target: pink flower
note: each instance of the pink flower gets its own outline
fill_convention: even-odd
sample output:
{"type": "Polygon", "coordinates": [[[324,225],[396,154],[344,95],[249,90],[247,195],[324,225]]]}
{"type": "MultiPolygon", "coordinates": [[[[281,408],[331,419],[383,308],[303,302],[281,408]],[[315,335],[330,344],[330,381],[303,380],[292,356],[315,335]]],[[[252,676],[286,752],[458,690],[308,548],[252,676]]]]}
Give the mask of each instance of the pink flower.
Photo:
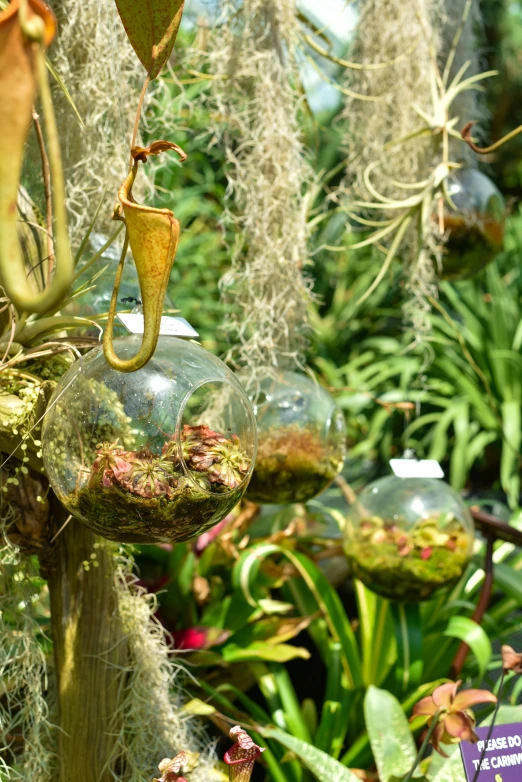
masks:
{"type": "Polygon", "coordinates": [[[431,742],[435,750],[444,757],[448,757],[439,747],[439,743],[450,744],[460,743],[463,739],[475,743],[479,740],[474,730],[475,718],[470,707],[480,703],[496,703],[497,699],[493,693],[484,690],[470,689],[456,692],[462,681],[449,682],[436,688],[431,696],[423,698],[414,706],[412,719],[417,716],[425,716],[430,727],[436,718],[437,724],[431,738],[431,742]]]}
{"type": "Polygon", "coordinates": [[[229,637],[230,633],[229,631],[213,627],[193,627],[172,633],[174,640],[175,648],[189,650],[204,650],[222,643],[229,637]]]}
{"type": "Polygon", "coordinates": [[[265,749],[258,746],[243,729],[238,726],[234,726],[229,732],[230,738],[236,742],[231,749],[226,752],[224,757],[224,761],[229,767],[229,778],[230,782],[249,782],[254,767],[255,761],[265,749]]]}
{"type": "Polygon", "coordinates": [[[430,558],[433,552],[433,548],[431,547],[426,547],[422,549],[420,554],[421,558],[421,559],[426,560],[430,558]]]}
{"type": "Polygon", "coordinates": [[[209,530],[198,537],[195,543],[195,550],[196,554],[200,555],[210,543],[211,544],[233,517],[230,513],[227,517],[209,530]]]}

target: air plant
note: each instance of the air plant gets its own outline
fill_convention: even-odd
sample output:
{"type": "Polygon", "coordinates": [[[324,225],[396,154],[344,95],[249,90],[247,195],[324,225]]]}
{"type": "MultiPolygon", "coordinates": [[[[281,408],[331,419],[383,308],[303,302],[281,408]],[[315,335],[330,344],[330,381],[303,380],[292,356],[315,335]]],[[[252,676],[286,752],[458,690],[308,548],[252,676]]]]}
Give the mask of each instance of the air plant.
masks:
{"type": "Polygon", "coordinates": [[[356,63],[336,59],[320,46],[320,54],[337,62],[348,74],[341,88],[347,95],[345,117],[350,126],[347,172],[344,184],[337,196],[352,222],[365,231],[372,230],[363,240],[350,245],[352,250],[372,246],[384,254],[380,271],[358,302],[366,300],[385,277],[395,259],[401,258],[405,283],[404,317],[414,343],[427,348],[426,336],[431,331],[430,314],[432,301],[436,298],[450,225],[448,214],[454,207],[448,185],[452,173],[473,162],[456,126],[481,112],[473,96],[483,80],[495,75],[496,71],[478,72],[471,27],[477,13],[473,0],[462,0],[441,11],[441,3],[424,0],[409,4],[373,0],[362,8],[359,42],[355,46],[356,63]],[[376,50],[383,60],[375,63],[376,50]]]}

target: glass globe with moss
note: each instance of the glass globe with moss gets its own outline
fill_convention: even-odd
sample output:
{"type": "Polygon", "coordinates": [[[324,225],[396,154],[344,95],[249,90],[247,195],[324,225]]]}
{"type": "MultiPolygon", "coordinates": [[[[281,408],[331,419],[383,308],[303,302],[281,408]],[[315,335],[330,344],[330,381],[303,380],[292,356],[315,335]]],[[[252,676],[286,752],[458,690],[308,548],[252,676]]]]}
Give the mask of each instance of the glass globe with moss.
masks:
{"type": "MultiPolygon", "coordinates": [[[[197,344],[173,337],[160,337],[155,354],[148,364],[137,372],[123,373],[114,370],[106,362],[101,347],[93,350],[76,362],[60,381],[49,403],[42,432],[42,449],[45,466],[52,488],[68,511],[99,535],[118,542],[146,543],[182,541],[195,537],[223,519],[243,496],[251,475],[256,453],[256,429],[253,411],[244,389],[224,363],[197,344]]],[[[136,355],[142,336],[127,336],[115,341],[115,349],[122,360],[136,355]]]]}
{"type": "Polygon", "coordinates": [[[448,236],[443,248],[441,278],[448,280],[459,280],[467,278],[482,270],[503,249],[506,212],[505,202],[499,190],[487,176],[475,169],[467,168],[453,172],[448,179],[447,190],[454,208],[447,203],[444,214],[444,226],[448,236]]]}
{"type": "Polygon", "coordinates": [[[469,511],[457,493],[442,480],[423,478],[403,478],[389,476],[371,483],[359,494],[356,504],[351,508],[346,521],[345,548],[352,574],[374,592],[399,602],[417,602],[429,599],[439,590],[455,584],[462,575],[471,558],[474,536],[474,524],[469,511]]]}
{"type": "Polygon", "coordinates": [[[269,504],[306,502],[324,490],[341,471],[344,463],[346,434],[344,416],[331,395],[310,376],[290,371],[282,371],[275,378],[268,373],[251,396],[256,417],[258,432],[258,451],[254,471],[246,495],[252,501],[269,504]]]}

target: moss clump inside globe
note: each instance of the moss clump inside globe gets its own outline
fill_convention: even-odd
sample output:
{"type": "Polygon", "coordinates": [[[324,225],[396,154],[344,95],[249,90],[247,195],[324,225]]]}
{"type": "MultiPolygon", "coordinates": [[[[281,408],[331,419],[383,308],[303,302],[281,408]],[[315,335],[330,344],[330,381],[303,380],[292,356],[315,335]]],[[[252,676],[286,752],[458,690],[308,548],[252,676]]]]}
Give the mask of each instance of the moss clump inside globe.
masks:
{"type": "Polygon", "coordinates": [[[335,460],[324,445],[322,437],[313,427],[301,428],[296,425],[280,429],[267,430],[260,436],[255,468],[247,491],[249,499],[262,503],[281,503],[304,502],[319,494],[336,478],[340,469],[339,459],[335,460]]]}
{"type": "Polygon", "coordinates": [[[459,280],[467,278],[482,270],[503,249],[506,212],[504,200],[500,192],[489,178],[475,169],[463,169],[452,174],[448,181],[448,193],[455,208],[448,205],[444,214],[444,227],[448,233],[447,240],[443,248],[442,263],[442,279],[459,280]]]}
{"type": "Polygon", "coordinates": [[[473,523],[470,515],[458,496],[450,487],[440,481],[429,479],[404,479],[390,477],[375,482],[363,491],[347,522],[345,548],[352,574],[374,592],[399,602],[417,602],[429,599],[439,590],[453,585],[461,578],[470,559],[473,539],[473,523]]]}
{"type": "Polygon", "coordinates": [[[138,452],[127,451],[116,443],[105,443],[98,446],[87,484],[76,492],[70,499],[71,508],[78,516],[91,518],[90,526],[93,530],[107,537],[116,513],[120,520],[115,537],[121,542],[162,538],[166,530],[175,530],[176,540],[184,540],[194,535],[194,528],[205,529],[212,523],[217,512],[226,514],[236,505],[242,494],[240,488],[250,468],[250,460],[242,450],[239,440],[234,434],[229,438],[204,426],[184,425],[181,437],[186,462],[191,468],[189,476],[185,476],[176,445],[171,441],[165,442],[160,456],[144,449],[138,452]]]}
{"type": "MultiPolygon", "coordinates": [[[[256,441],[254,415],[246,394],[234,376],[222,362],[197,345],[172,337],[161,337],[153,359],[139,371],[131,373],[117,372],[108,366],[100,349],[92,351],[65,375],[51,399],[42,436],[43,456],[52,487],[67,510],[96,533],[117,542],[145,543],[182,541],[197,536],[226,516],[242,497],[252,472],[256,441]]],[[[115,342],[118,354],[124,357],[136,353],[140,338],[127,337],[115,342]]]]}
{"type": "Polygon", "coordinates": [[[344,418],[331,395],[310,377],[292,372],[280,372],[275,378],[268,373],[252,397],[258,430],[258,450],[253,474],[247,490],[247,497],[254,502],[278,504],[308,501],[325,489],[341,471],[345,456],[345,425],[344,418]]]}

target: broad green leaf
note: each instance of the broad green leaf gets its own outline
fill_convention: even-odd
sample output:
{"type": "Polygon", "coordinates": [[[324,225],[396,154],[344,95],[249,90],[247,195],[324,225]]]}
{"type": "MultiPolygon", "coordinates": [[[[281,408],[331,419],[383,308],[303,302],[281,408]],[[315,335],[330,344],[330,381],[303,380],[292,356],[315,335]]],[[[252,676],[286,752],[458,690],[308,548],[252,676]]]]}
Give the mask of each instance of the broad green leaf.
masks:
{"type": "Polygon", "coordinates": [[[297,756],[300,760],[314,775],[319,782],[359,782],[358,778],[340,763],[314,746],[295,737],[277,728],[258,728],[259,733],[265,738],[276,740],[297,756]]]}
{"type": "Polygon", "coordinates": [[[144,66],[150,79],[155,78],[159,73],[171,54],[176,38],[182,16],[184,0],[115,0],[118,11],[129,39],[138,57],[144,66]]]}
{"type": "Polygon", "coordinates": [[[351,686],[355,687],[362,685],[362,674],[358,646],[348,618],[338,595],[320,569],[306,556],[274,544],[262,543],[252,547],[243,553],[233,568],[233,581],[236,588],[241,589],[247,601],[254,606],[259,605],[252,592],[260,566],[267,556],[277,555],[286,557],[296,569],[313,596],[324,618],[333,639],[340,642],[343,652],[343,666],[351,686]]]}
{"type": "MultiPolygon", "coordinates": [[[[389,692],[370,685],[365,697],[364,706],[365,722],[378,771],[381,782],[389,782],[392,776],[405,775],[411,767],[416,757],[417,752],[407,719],[400,702],[389,692]]],[[[413,777],[418,778],[421,774],[417,769],[413,777]]]]}
{"type": "Polygon", "coordinates": [[[466,782],[466,777],[460,751],[459,745],[444,745],[444,751],[450,756],[447,760],[434,753],[432,763],[429,774],[429,779],[433,782],[466,782]]]}
{"type": "MultiPolygon", "coordinates": [[[[501,705],[498,711],[498,713],[495,719],[495,724],[501,725],[508,724],[512,724],[522,722],[522,705],[510,706],[512,705],[501,705]]],[[[493,712],[479,724],[482,726],[490,726],[493,716],[493,712]]]]}
{"type": "Polygon", "coordinates": [[[490,640],[483,628],[470,618],[462,616],[452,616],[443,635],[456,638],[466,643],[469,646],[476,658],[479,668],[480,676],[483,676],[492,656],[492,648],[490,640]]]}

